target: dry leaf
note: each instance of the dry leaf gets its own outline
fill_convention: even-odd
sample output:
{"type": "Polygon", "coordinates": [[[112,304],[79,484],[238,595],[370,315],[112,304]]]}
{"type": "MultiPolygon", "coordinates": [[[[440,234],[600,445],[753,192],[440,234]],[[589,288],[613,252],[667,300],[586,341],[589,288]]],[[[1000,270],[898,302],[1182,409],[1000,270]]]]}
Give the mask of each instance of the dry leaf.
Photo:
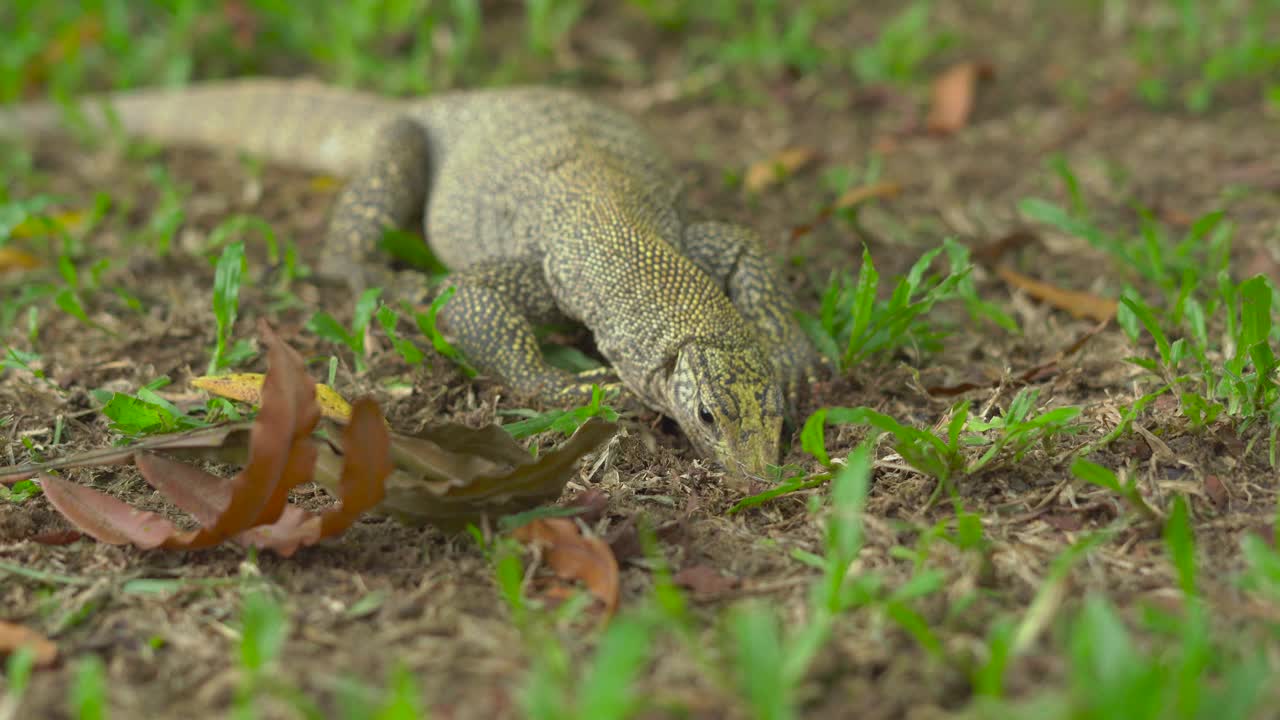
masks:
{"type": "Polygon", "coordinates": [[[453,423],[430,428],[416,436],[392,435],[373,400],[357,401],[346,425],[329,421],[325,439],[313,434],[320,419],[311,381],[300,356],[276,337],[265,322],[261,327],[270,367],[261,386],[262,408],[256,420],[151,439],[129,448],[113,448],[46,463],[0,469],[0,480],[17,480],[39,472],[49,502],[81,531],[104,542],[150,548],[197,549],[229,540],[270,549],[286,557],[302,547],[342,532],[365,511],[376,510],[415,524],[431,523],[448,530],[462,530],[467,524],[526,510],[559,498],[579,459],[613,435],[616,425],[594,417],[558,448],[534,457],[498,426],[475,429],[453,423]],[[161,516],[139,510],[102,493],[46,473],[54,468],[134,462],[145,480],[199,523],[198,530],[183,531],[161,516]],[[317,515],[287,505],[288,492],[295,486],[314,480],[340,499],[337,509],[317,515]],[[246,466],[235,478],[223,478],[176,460],[196,458],[246,466]]]}
{"type": "Polygon", "coordinates": [[[311,190],[319,192],[328,192],[335,191],[342,186],[339,179],[329,175],[318,175],[312,176],[308,184],[311,190]]]}
{"type": "Polygon", "coordinates": [[[1076,317],[1087,317],[1103,323],[1115,316],[1118,302],[1086,292],[1063,289],[1034,279],[1020,273],[1005,265],[999,265],[995,272],[1009,285],[1025,292],[1032,297],[1065,311],[1076,317]]]}
{"type": "Polygon", "coordinates": [[[83,533],[74,530],[66,529],[59,529],[41,532],[31,536],[27,539],[39,544],[53,546],[63,546],[71,544],[78,541],[83,538],[83,533]]]}
{"type": "Polygon", "coordinates": [[[794,241],[809,233],[826,221],[838,210],[854,207],[871,199],[895,197],[902,189],[901,184],[891,181],[881,181],[845,190],[834,202],[823,207],[811,221],[795,226],[791,230],[791,240],[794,241]]]}
{"type": "Polygon", "coordinates": [[[673,576],[672,580],[676,585],[689,589],[697,595],[705,598],[723,595],[738,587],[740,581],[736,578],[724,575],[717,569],[709,565],[699,564],[685,567],[673,576]]]}
{"type": "Polygon", "coordinates": [[[1219,477],[1211,474],[1206,476],[1204,482],[1205,492],[1218,510],[1225,510],[1229,502],[1229,493],[1225,485],[1219,477]]]}
{"type": "Polygon", "coordinates": [[[5,246],[7,247],[0,247],[0,273],[10,271],[33,269],[40,265],[40,259],[31,254],[13,247],[5,246]]]}
{"type": "Polygon", "coordinates": [[[902,188],[900,184],[892,181],[882,181],[851,188],[842,193],[832,206],[835,211],[856,206],[871,199],[894,197],[900,193],[902,188]]]}
{"type": "Polygon", "coordinates": [[[321,537],[333,536],[345,531],[363,513],[377,506],[385,496],[385,480],[393,470],[390,451],[391,439],[378,406],[373,400],[366,398],[357,402],[352,412],[351,422],[344,428],[342,439],[346,452],[337,494],[342,500],[338,508],[321,516],[321,537]]]}
{"type": "Polygon", "coordinates": [[[1038,244],[1040,240],[1037,234],[1029,230],[1021,229],[1009,233],[998,239],[983,245],[971,248],[971,258],[985,267],[993,267],[1007,255],[1029,245],[1038,244]]]}
{"type": "MultiPolygon", "coordinates": [[[[592,417],[559,447],[534,457],[498,426],[475,429],[453,424],[426,429],[417,437],[392,435],[391,455],[396,468],[386,481],[386,497],[376,509],[410,525],[429,524],[449,532],[461,531],[469,525],[528,510],[558,500],[580,459],[613,436],[617,425],[592,417]]],[[[327,489],[333,489],[338,450],[321,448],[315,481],[327,489]]]]}
{"type": "Polygon", "coordinates": [[[33,650],[36,667],[45,668],[52,666],[58,657],[58,649],[56,645],[42,634],[23,626],[0,620],[0,657],[5,657],[24,647],[28,647],[33,650]]]}
{"type": "Polygon", "coordinates": [[[60,230],[65,232],[74,233],[81,231],[85,226],[90,214],[84,210],[76,209],[71,209],[30,216],[13,228],[10,234],[13,238],[26,239],[44,237],[50,234],[51,230],[60,230]]]}
{"type": "MultiPolygon", "coordinates": [[[[215,376],[203,376],[190,380],[193,386],[215,395],[255,405],[260,405],[263,384],[265,376],[259,373],[240,373],[215,376]]],[[[316,398],[319,403],[322,415],[330,419],[345,422],[351,417],[351,405],[338,393],[332,388],[324,384],[316,383],[315,388],[316,398]]]]}
{"type": "Polygon", "coordinates": [[[932,85],[930,110],[926,122],[926,128],[931,132],[937,134],[949,134],[965,127],[974,106],[978,81],[988,79],[994,75],[993,67],[987,63],[967,61],[952,66],[938,76],[932,85]]]}
{"type": "Polygon", "coordinates": [[[604,602],[606,615],[612,615],[619,603],[619,569],[611,549],[601,538],[583,536],[575,522],[566,518],[543,518],[534,520],[514,530],[514,536],[524,543],[540,547],[547,564],[559,577],[583,582],[594,596],[604,602]]]}
{"type": "Polygon", "coordinates": [[[578,494],[565,504],[565,507],[582,509],[580,513],[576,516],[586,524],[593,525],[602,519],[607,511],[610,498],[608,494],[596,489],[588,489],[578,494]]]}
{"type": "MultiPolygon", "coordinates": [[[[226,479],[172,459],[134,450],[134,461],[146,481],[198,521],[200,528],[185,532],[160,515],[138,510],[115,498],[51,475],[41,476],[44,493],[52,505],[79,529],[104,543],[134,545],[140,548],[200,549],[231,539],[243,544],[267,548],[287,557],[302,547],[344,531],[358,516],[381,500],[383,479],[391,472],[389,435],[377,406],[370,399],[358,402],[342,438],[352,450],[341,468],[337,494],[342,502],[337,509],[317,515],[287,504],[288,491],[311,478],[318,449],[311,436],[320,416],[302,358],[262,323],[259,329],[268,349],[269,369],[262,387],[262,409],[248,432],[248,464],[236,478],[226,479]]],[[[223,441],[216,449],[225,450],[225,441],[242,433],[205,434],[203,438],[223,441]]],[[[209,451],[208,444],[194,449],[209,451]]]]}
{"type": "Polygon", "coordinates": [[[203,523],[197,530],[183,531],[159,515],[138,510],[104,493],[49,475],[40,476],[42,487],[51,504],[80,530],[101,541],[113,544],[131,543],[140,548],[197,549],[211,547],[255,527],[280,521],[290,488],[309,480],[317,451],[309,437],[320,417],[302,358],[278,338],[264,321],[259,328],[268,349],[269,370],[263,388],[263,406],[249,433],[248,464],[238,476],[228,481],[191,466],[139,453],[134,457],[144,478],[163,493],[173,493],[175,500],[203,523]]]}
{"type": "Polygon", "coordinates": [[[133,463],[135,454],[146,451],[162,453],[174,457],[242,465],[247,461],[249,433],[253,423],[242,422],[178,433],[156,436],[127,447],[104,448],[46,462],[0,468],[0,484],[10,484],[32,477],[41,472],[91,466],[124,465],[133,463]]]}
{"type": "Polygon", "coordinates": [[[817,157],[817,151],[808,147],[790,147],[780,151],[770,158],[757,162],[748,168],[744,181],[744,188],[751,193],[757,193],[777,183],[813,162],[817,157]]]}

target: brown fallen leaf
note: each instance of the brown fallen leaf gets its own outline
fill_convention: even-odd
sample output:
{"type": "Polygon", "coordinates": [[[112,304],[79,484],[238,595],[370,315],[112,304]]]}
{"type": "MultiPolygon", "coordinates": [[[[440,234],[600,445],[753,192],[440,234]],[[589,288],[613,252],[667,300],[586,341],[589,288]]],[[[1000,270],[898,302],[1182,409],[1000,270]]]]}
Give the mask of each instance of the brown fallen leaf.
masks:
{"type": "Polygon", "coordinates": [[[588,525],[593,525],[604,517],[610,500],[608,494],[596,489],[588,489],[578,494],[565,504],[565,507],[580,508],[581,512],[576,516],[588,525]]]}
{"type": "Polygon", "coordinates": [[[390,449],[391,438],[377,404],[371,399],[366,398],[357,402],[353,409],[351,422],[343,429],[342,442],[346,452],[337,494],[342,500],[337,509],[321,514],[320,536],[325,537],[336,535],[346,530],[358,517],[379,504],[385,496],[385,480],[393,470],[390,449]]]}
{"type": "Polygon", "coordinates": [[[40,265],[40,259],[31,254],[14,247],[6,246],[0,248],[0,273],[19,270],[34,269],[40,265]]]}
{"type": "Polygon", "coordinates": [[[771,157],[755,163],[748,168],[744,180],[744,189],[750,193],[757,193],[783,180],[807,166],[817,159],[818,155],[814,148],[799,146],[782,149],[771,157]]]}
{"type": "MultiPolygon", "coordinates": [[[[396,468],[386,480],[386,497],[377,509],[408,525],[429,524],[449,532],[462,531],[466,526],[527,510],[558,500],[579,459],[614,436],[616,425],[599,418],[591,418],[560,446],[534,457],[498,426],[475,429],[451,424],[426,429],[416,437],[393,435],[391,454],[396,468]]],[[[331,491],[339,449],[321,448],[315,481],[331,491]]]]}
{"type": "Polygon", "coordinates": [[[71,544],[83,538],[83,533],[74,530],[64,529],[56,529],[38,533],[29,537],[30,541],[40,544],[52,546],[62,546],[71,544]]]}
{"type": "Polygon", "coordinates": [[[1043,282],[1022,274],[1005,265],[996,266],[996,274],[1008,284],[1043,302],[1065,311],[1076,317],[1089,318],[1101,322],[1109,320],[1115,316],[1117,309],[1116,301],[1086,292],[1065,289],[1043,282]]]}
{"type": "Polygon", "coordinates": [[[1063,532],[1077,532],[1083,528],[1085,524],[1085,518],[1078,512],[1058,511],[1045,514],[1040,518],[1052,527],[1063,532]]]}
{"type": "MultiPolygon", "coordinates": [[[[249,431],[248,463],[241,473],[231,480],[217,477],[197,468],[139,452],[134,459],[144,479],[194,515],[202,526],[185,532],[158,514],[140,511],[104,493],[47,474],[40,477],[44,493],[52,505],[78,529],[100,541],[115,544],[130,543],[143,549],[160,547],[185,550],[208,548],[259,526],[270,525],[282,519],[290,488],[309,480],[317,451],[309,437],[320,417],[302,357],[280,340],[264,321],[258,327],[268,349],[269,370],[264,384],[262,409],[249,431]]],[[[297,547],[285,543],[272,548],[289,555],[297,547]]]]}
{"type": "Polygon", "coordinates": [[[1040,239],[1038,235],[1032,231],[1024,229],[1017,229],[994,241],[972,248],[971,253],[973,260],[986,267],[995,267],[1000,260],[1010,253],[1026,246],[1039,243],[1040,239]]]}
{"type": "Polygon", "coordinates": [[[891,181],[880,181],[851,188],[845,191],[838,197],[833,206],[833,210],[841,210],[859,205],[871,199],[888,198],[897,196],[903,190],[899,183],[891,181]]]}
{"type": "MultiPolygon", "coordinates": [[[[262,410],[248,431],[247,464],[238,476],[227,479],[163,456],[135,451],[133,459],[145,481],[195,518],[201,527],[184,531],[159,514],[140,511],[109,495],[48,474],[40,476],[46,498],[74,527],[105,543],[134,545],[140,548],[202,549],[228,540],[272,550],[287,557],[299,548],[343,532],[358,516],[382,500],[384,478],[391,472],[389,434],[375,402],[362,399],[354,408],[351,422],[342,429],[343,442],[351,449],[341,467],[337,493],[341,504],[335,509],[317,515],[287,504],[288,491],[311,478],[318,450],[311,436],[320,417],[312,385],[302,358],[262,323],[259,330],[267,347],[269,367],[262,389],[262,410]]],[[[233,434],[220,435],[223,442],[233,434]]]]}
{"type": "Polygon", "coordinates": [[[611,616],[619,604],[619,568],[611,549],[601,538],[583,535],[574,521],[566,518],[539,518],[513,530],[514,537],[520,541],[540,548],[548,566],[561,578],[583,582],[592,594],[603,602],[606,616],[611,616]]]}
{"type": "Polygon", "coordinates": [[[845,191],[833,202],[824,207],[808,222],[792,227],[790,234],[792,242],[809,233],[828,220],[836,211],[854,207],[873,199],[883,199],[897,196],[902,190],[901,184],[893,181],[881,181],[852,188],[845,191]]]}
{"type": "Polygon", "coordinates": [[[461,530],[471,523],[528,510],[559,498],[579,459],[612,436],[617,425],[593,417],[562,445],[535,457],[497,425],[476,429],[452,423],[429,428],[415,436],[391,434],[375,402],[357,401],[347,424],[328,420],[321,435],[316,433],[320,415],[302,359],[264,324],[261,328],[270,368],[262,385],[262,407],[256,420],[154,438],[130,447],[95,451],[46,463],[0,469],[0,478],[7,482],[39,474],[49,502],[77,528],[105,543],[131,543],[143,548],[197,549],[227,540],[271,549],[282,555],[343,531],[362,513],[373,510],[413,524],[432,524],[449,531],[461,530]],[[146,481],[196,520],[201,528],[184,532],[163,517],[137,510],[109,496],[49,474],[55,468],[134,463],[146,481]],[[341,501],[336,510],[318,515],[287,506],[288,490],[313,479],[341,501]],[[200,459],[245,466],[235,478],[223,478],[177,460],[200,459]]]}
{"type": "Polygon", "coordinates": [[[691,590],[694,594],[703,598],[710,598],[724,595],[739,586],[739,578],[724,575],[717,569],[709,565],[701,564],[695,564],[684,568],[674,575],[672,580],[676,585],[691,590]]]}
{"type": "Polygon", "coordinates": [[[58,657],[58,648],[53,642],[43,635],[24,626],[0,620],[0,657],[6,657],[24,647],[30,648],[34,653],[35,666],[41,668],[47,668],[53,665],[58,657]]]}
{"type": "Polygon", "coordinates": [[[954,64],[936,77],[932,85],[930,110],[926,120],[926,129],[933,134],[947,134],[955,132],[966,126],[974,106],[977,86],[980,80],[990,79],[994,74],[994,69],[989,63],[967,61],[954,64]]]}
{"type": "Polygon", "coordinates": [[[1227,509],[1230,497],[1229,493],[1225,485],[1217,475],[1210,474],[1205,477],[1204,482],[1205,492],[1216,507],[1220,511],[1227,509]]]}
{"type": "Polygon", "coordinates": [[[90,451],[45,462],[0,468],[0,484],[10,484],[33,477],[42,472],[92,466],[131,465],[137,452],[157,452],[173,457],[243,465],[247,461],[249,432],[252,426],[252,422],[240,422],[178,433],[155,436],[126,447],[113,447],[90,451]]]}

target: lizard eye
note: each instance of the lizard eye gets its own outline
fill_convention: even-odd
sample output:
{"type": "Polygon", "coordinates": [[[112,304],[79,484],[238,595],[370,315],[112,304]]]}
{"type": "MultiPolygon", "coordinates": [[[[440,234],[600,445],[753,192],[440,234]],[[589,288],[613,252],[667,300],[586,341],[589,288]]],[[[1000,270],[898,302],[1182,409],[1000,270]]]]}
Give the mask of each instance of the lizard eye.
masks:
{"type": "Polygon", "coordinates": [[[698,414],[699,420],[704,424],[710,426],[714,425],[715,421],[714,415],[711,412],[706,405],[699,405],[698,414]]]}

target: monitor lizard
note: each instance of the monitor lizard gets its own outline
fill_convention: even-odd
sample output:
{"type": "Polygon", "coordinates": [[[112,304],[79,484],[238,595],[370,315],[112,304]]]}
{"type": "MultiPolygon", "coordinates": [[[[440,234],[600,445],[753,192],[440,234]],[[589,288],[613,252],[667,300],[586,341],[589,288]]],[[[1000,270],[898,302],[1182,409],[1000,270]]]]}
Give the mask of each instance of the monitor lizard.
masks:
{"type": "MultiPolygon", "coordinates": [[[[380,278],[370,257],[385,230],[422,222],[430,247],[448,268],[455,293],[440,312],[441,328],[467,359],[520,392],[561,402],[584,397],[601,373],[574,374],[547,364],[535,336],[535,324],[575,321],[589,329],[612,374],[646,404],[674,419],[700,452],[717,459],[735,474],[759,475],[780,458],[782,423],[821,365],[813,347],[795,319],[795,303],[753,231],[738,225],[692,218],[684,204],[682,182],[652,137],[625,113],[573,91],[543,87],[455,91],[411,99],[396,99],[299,80],[258,78],[218,82],[177,89],[145,89],[88,97],[79,105],[83,121],[156,141],[244,151],[266,159],[346,178],[328,222],[320,272],[360,288],[380,278]]],[[[66,112],[48,102],[0,108],[0,136],[31,136],[58,132],[66,112]]]]}

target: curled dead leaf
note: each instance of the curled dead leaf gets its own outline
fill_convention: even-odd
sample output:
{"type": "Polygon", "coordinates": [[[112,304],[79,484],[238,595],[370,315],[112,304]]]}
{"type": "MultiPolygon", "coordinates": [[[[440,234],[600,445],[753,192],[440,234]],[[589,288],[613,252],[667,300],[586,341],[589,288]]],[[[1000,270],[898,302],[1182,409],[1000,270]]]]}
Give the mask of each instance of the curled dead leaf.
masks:
{"type": "Polygon", "coordinates": [[[607,616],[613,614],[619,603],[619,571],[617,562],[608,544],[598,537],[584,536],[575,522],[566,518],[540,518],[514,529],[513,536],[522,542],[540,548],[547,564],[556,574],[567,580],[581,581],[595,597],[602,601],[607,616]]]}
{"type": "Polygon", "coordinates": [[[1114,317],[1118,306],[1116,301],[1086,292],[1065,289],[1043,282],[1022,274],[1001,263],[996,269],[996,274],[1012,287],[1019,289],[1036,299],[1067,312],[1076,317],[1088,318],[1101,322],[1107,321],[1114,317]]]}
{"type": "Polygon", "coordinates": [[[978,82],[994,77],[994,69],[989,63],[966,61],[952,65],[935,78],[932,86],[930,110],[926,120],[926,127],[930,133],[947,134],[955,132],[965,127],[974,107],[978,82]]]}
{"type": "Polygon", "coordinates": [[[817,159],[818,154],[813,148],[798,146],[783,149],[768,158],[755,163],[748,168],[744,180],[744,188],[750,193],[757,193],[781,181],[807,166],[817,159]]]}
{"type": "Polygon", "coordinates": [[[96,451],[47,463],[0,469],[5,480],[39,474],[48,501],[80,531],[105,543],[188,550],[208,547],[227,540],[265,548],[286,556],[303,547],[343,532],[363,513],[374,510],[414,524],[432,523],[446,530],[462,530],[467,524],[527,510],[558,499],[578,460],[612,436],[616,425],[593,417],[560,447],[534,457],[498,426],[477,429],[455,424],[440,425],[413,436],[391,434],[375,402],[358,400],[344,425],[330,420],[323,437],[315,433],[321,419],[313,387],[301,357],[278,338],[264,322],[260,328],[270,367],[261,385],[261,410],[254,421],[153,438],[129,448],[96,451]],[[105,494],[49,474],[52,469],[133,462],[145,480],[197,521],[199,528],[185,531],[159,515],[138,510],[105,494]],[[286,504],[291,488],[314,480],[340,500],[332,511],[314,514],[286,504]],[[234,478],[223,478],[177,460],[194,458],[243,465],[243,470],[234,478]]]}
{"type": "MultiPolygon", "coordinates": [[[[386,496],[376,509],[410,525],[429,524],[449,532],[458,532],[473,524],[528,510],[559,499],[579,460],[613,436],[617,425],[597,417],[590,419],[558,447],[534,457],[502,429],[496,426],[475,429],[453,423],[431,427],[414,436],[391,435],[391,456],[396,467],[386,481],[386,496]]],[[[334,490],[343,446],[340,442],[321,448],[314,481],[330,491],[334,490]]]]}
{"type": "MultiPolygon", "coordinates": [[[[133,457],[144,479],[196,517],[202,526],[193,530],[182,530],[160,515],[138,510],[107,494],[46,474],[41,476],[42,487],[51,504],[78,529],[104,543],[133,545],[143,549],[158,548],[189,550],[211,547],[229,539],[240,539],[249,529],[281,521],[290,489],[310,479],[316,451],[309,437],[320,417],[302,357],[278,338],[264,321],[258,328],[268,349],[269,372],[264,380],[262,409],[249,430],[248,461],[243,471],[233,479],[220,478],[198,468],[140,452],[133,457]]],[[[283,542],[270,548],[287,555],[297,547],[283,542]]]]}
{"type": "Polygon", "coordinates": [[[44,668],[52,666],[58,658],[58,647],[44,635],[24,626],[0,620],[0,657],[5,657],[23,648],[30,648],[34,653],[35,667],[44,668]]]}

